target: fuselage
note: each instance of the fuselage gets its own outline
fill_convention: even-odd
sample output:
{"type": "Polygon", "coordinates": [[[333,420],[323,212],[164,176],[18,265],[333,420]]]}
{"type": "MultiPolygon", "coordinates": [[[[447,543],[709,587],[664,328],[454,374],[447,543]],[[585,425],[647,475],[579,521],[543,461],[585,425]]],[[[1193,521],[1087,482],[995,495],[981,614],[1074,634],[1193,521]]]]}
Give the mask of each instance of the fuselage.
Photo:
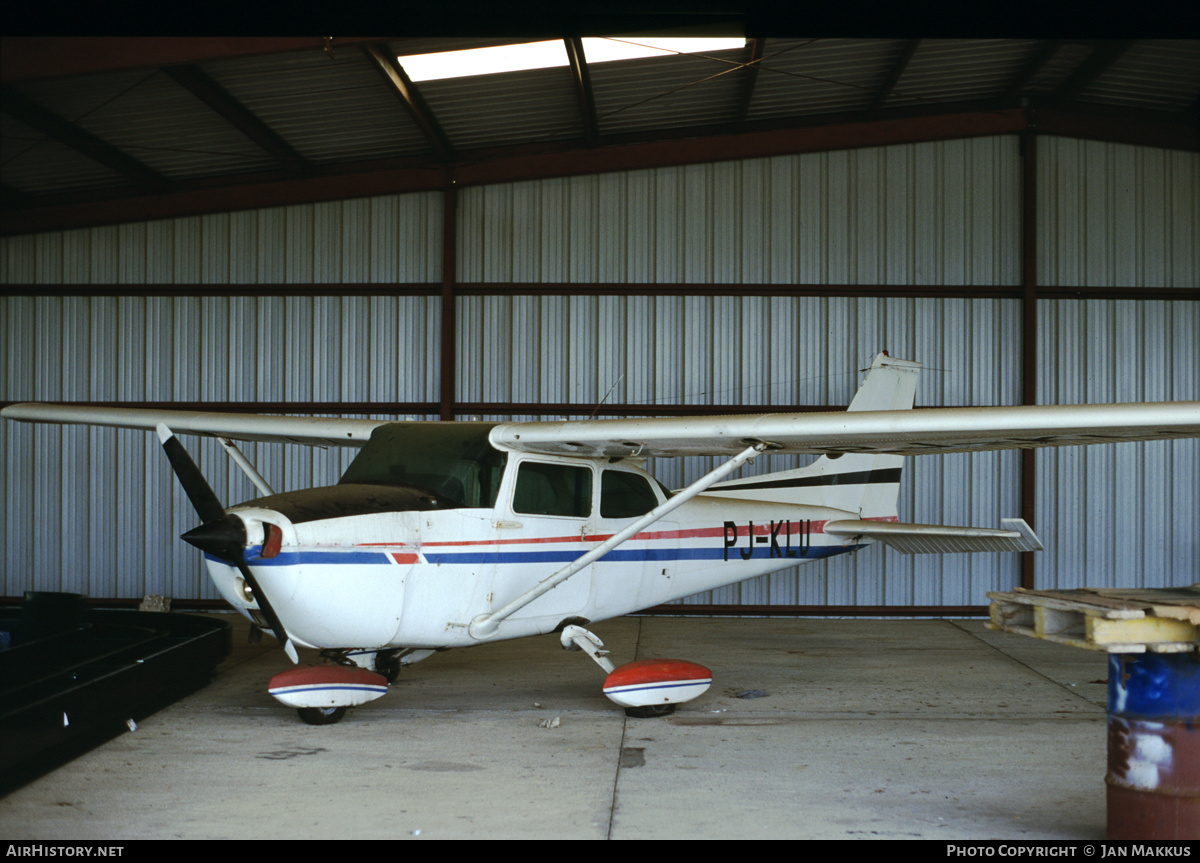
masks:
{"type": "MultiPolygon", "coordinates": [[[[245,560],[293,641],[315,648],[447,648],[480,643],[468,630],[471,620],[494,611],[572,562],[667,499],[669,493],[635,462],[503,453],[487,447],[453,463],[411,454],[407,458],[426,472],[416,479],[411,465],[379,467],[380,453],[364,450],[355,464],[375,461],[374,474],[386,473],[391,485],[352,465],[338,486],[265,497],[227,510],[246,523],[245,560]]],[[[565,624],[597,621],[859,547],[823,533],[824,523],[854,514],[825,507],[746,500],[700,494],[503,621],[489,641],[550,632],[565,624]]],[[[221,594],[238,610],[264,624],[256,601],[235,565],[206,554],[207,566],[221,594]]]]}

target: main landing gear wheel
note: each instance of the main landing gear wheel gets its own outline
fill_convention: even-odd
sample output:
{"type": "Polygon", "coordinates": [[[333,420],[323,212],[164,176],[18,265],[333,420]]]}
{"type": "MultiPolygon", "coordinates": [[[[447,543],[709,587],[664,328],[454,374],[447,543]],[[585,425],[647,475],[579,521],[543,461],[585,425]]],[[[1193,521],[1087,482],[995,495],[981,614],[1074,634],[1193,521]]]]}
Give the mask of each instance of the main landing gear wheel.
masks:
{"type": "Polygon", "coordinates": [[[382,651],[377,654],[374,663],[376,672],[383,675],[389,684],[395,683],[399,676],[401,668],[400,651],[382,651]]]}
{"type": "Polygon", "coordinates": [[[347,710],[345,706],[338,707],[321,707],[299,708],[297,712],[300,718],[306,723],[312,725],[330,725],[339,722],[344,716],[347,710]]]}
{"type": "Polygon", "coordinates": [[[666,716],[672,714],[675,710],[676,704],[672,703],[661,704],[637,707],[625,707],[625,716],[632,718],[652,718],[666,716]]]}

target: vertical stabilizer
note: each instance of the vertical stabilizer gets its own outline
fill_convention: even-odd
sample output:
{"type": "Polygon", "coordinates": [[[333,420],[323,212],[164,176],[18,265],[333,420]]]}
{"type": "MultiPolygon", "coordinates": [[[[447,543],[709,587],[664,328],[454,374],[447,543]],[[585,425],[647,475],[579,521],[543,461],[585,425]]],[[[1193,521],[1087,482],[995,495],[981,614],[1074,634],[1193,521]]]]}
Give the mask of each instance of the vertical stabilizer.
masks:
{"type": "MultiPolygon", "coordinates": [[[[823,456],[807,467],[725,482],[713,487],[708,493],[747,499],[826,506],[857,514],[860,519],[896,519],[900,477],[904,458],[894,455],[847,454],[836,457],[823,456]]],[[[921,367],[919,363],[891,358],[883,353],[876,356],[848,409],[852,411],[879,411],[912,409],[921,367]]]]}

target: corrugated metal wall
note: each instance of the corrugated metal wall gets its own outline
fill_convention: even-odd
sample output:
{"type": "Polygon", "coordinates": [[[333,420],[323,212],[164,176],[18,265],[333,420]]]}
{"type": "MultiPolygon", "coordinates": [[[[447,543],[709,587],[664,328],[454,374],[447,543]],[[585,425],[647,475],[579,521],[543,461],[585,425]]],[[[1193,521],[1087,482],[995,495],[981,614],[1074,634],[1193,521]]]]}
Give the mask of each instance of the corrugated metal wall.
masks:
{"type": "MultiPolygon", "coordinates": [[[[1039,141],[1039,283],[1048,286],[1200,288],[1200,157],[1193,153],[1050,137],[1039,141]]],[[[1187,585],[1200,580],[1200,440],[1042,451],[1038,455],[1038,526],[1047,549],[1039,563],[1040,587],[1187,585]]],[[[1128,300],[1044,300],[1039,303],[1039,402],[1056,403],[1200,399],[1200,303],[1128,300]]]]}
{"type": "Polygon", "coordinates": [[[1019,159],[1015,137],[1001,137],[790,156],[468,188],[461,192],[458,279],[463,282],[748,283],[781,284],[1017,284],[1019,280],[1019,159]]]}
{"type": "MultiPolygon", "coordinates": [[[[434,192],[0,239],[0,275],[8,284],[246,284],[246,297],[7,297],[0,299],[0,400],[273,401],[438,401],[440,299],[426,296],[254,296],[254,284],[430,283],[441,280],[441,199],[434,192]]],[[[457,278],[463,283],[661,283],[799,285],[1017,285],[1020,280],[1020,163],[1016,138],[1004,137],[762,159],[463,189],[459,192],[457,278]]],[[[919,405],[1010,404],[1020,401],[1021,306],[1016,299],[763,296],[614,296],[461,295],[457,300],[457,397],[458,401],[683,404],[846,404],[864,367],[879,348],[926,363],[919,405]]],[[[175,539],[194,517],[145,434],[4,423],[3,594],[15,595],[28,588],[81,590],[95,596],[213,597],[193,551],[175,539]]],[[[1048,285],[1196,286],[1199,227],[1196,155],[1043,138],[1039,147],[1039,279],[1048,285]]],[[[1191,583],[1200,567],[1199,515],[1196,442],[1039,455],[1038,528],[1051,548],[1039,561],[1039,587],[1112,581],[1089,567],[1137,544],[1136,561],[1120,566],[1121,583],[1191,583]],[[1133,498],[1148,506],[1146,519],[1121,507],[1133,498]]],[[[1197,303],[1042,300],[1038,344],[1042,401],[1197,398],[1197,303]]],[[[966,605],[1017,582],[1015,555],[904,556],[878,548],[694,597],[695,602],[820,605],[966,605]]],[[[1009,453],[925,458],[910,466],[900,505],[912,520],[991,526],[1020,508],[1019,457],[1009,453]]],[[[302,448],[249,446],[248,453],[280,489],[333,481],[346,455],[302,448]]],[[[222,497],[252,496],[250,486],[219,450],[206,443],[198,451],[222,497]]],[[[708,468],[707,459],[660,460],[657,475],[676,488],[708,468]]],[[[754,472],[793,465],[791,461],[761,459],[754,472]]]]}
{"type": "Polygon", "coordinates": [[[0,276],[5,284],[199,284],[422,283],[441,280],[442,200],[437,192],[301,205],[6,238],[0,239],[0,276]]]}
{"type": "MultiPolygon", "coordinates": [[[[1039,562],[1040,586],[1070,588],[1089,586],[1148,587],[1200,583],[1200,440],[1046,450],[1038,453],[1038,526],[1047,550],[1039,562]]],[[[1041,332],[1042,401],[1064,403],[1200,399],[1200,302],[1059,300],[1040,302],[1041,332]]]]}
{"type": "Polygon", "coordinates": [[[1194,153],[1063,138],[1039,139],[1038,283],[1044,286],[1200,287],[1200,158],[1194,153]]]}

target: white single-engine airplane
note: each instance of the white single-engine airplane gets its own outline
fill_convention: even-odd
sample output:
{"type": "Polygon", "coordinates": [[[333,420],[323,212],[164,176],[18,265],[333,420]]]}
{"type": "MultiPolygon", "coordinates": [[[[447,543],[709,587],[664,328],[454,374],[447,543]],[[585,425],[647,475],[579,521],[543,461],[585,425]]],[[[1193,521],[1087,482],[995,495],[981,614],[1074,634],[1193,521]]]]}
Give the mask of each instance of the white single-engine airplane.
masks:
{"type": "Polygon", "coordinates": [[[203,523],[181,537],[201,550],[219,592],[235,609],[275,635],[295,664],[295,644],[323,650],[327,665],[289,670],[272,679],[269,692],[314,725],[339,721],[346,709],[382,695],[401,667],[444,649],[558,631],[564,647],[586,651],[608,674],[603,692],[633,716],[661,715],[706,691],[712,680],[708,668],[680,660],[650,660],[613,667],[600,640],[582,626],[823,557],[855,551],[877,540],[906,553],[1037,550],[1042,544],[1022,519],[1007,520],[1001,530],[899,523],[896,503],[905,455],[1200,437],[1200,402],[911,410],[921,365],[877,355],[847,413],[771,414],[720,417],[508,423],[419,423],[30,404],[14,404],[1,412],[6,419],[157,430],[170,463],[203,523]],[[231,440],[355,446],[362,449],[335,486],[275,493],[231,440]],[[265,496],[226,509],[216,497],[174,433],[215,436],[265,496]],[[687,487],[671,493],[641,468],[645,457],[720,456],[728,460],[687,487]],[[808,467],[733,480],[724,477],[764,452],[819,455],[808,467]]]}

